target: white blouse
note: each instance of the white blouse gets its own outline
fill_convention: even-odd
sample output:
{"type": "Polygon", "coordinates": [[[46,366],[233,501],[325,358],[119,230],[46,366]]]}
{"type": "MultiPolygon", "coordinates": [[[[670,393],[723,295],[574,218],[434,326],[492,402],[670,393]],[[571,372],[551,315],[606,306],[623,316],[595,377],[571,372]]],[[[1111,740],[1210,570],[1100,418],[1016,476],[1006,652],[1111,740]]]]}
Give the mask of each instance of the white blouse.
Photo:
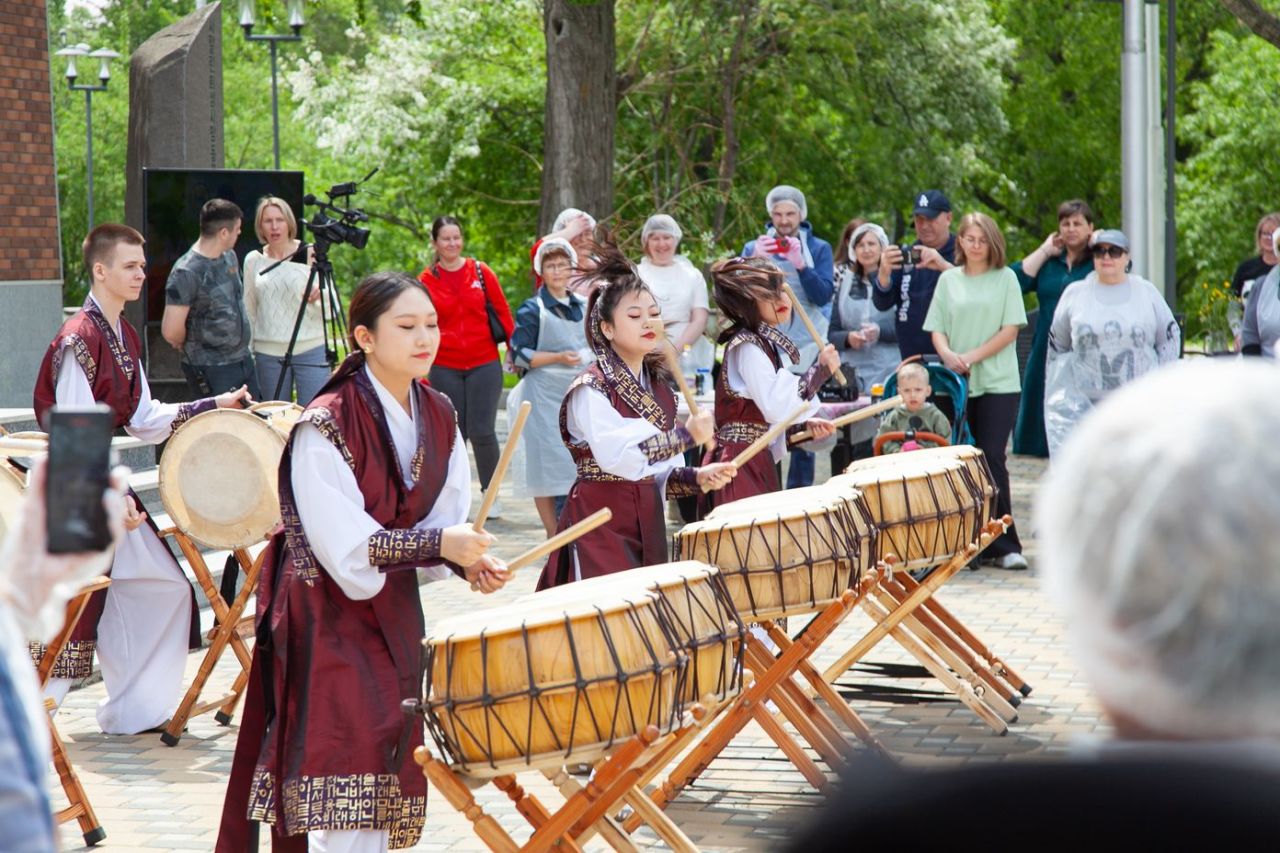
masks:
{"type": "MultiPolygon", "coordinates": [[[[574,442],[587,444],[600,468],[608,473],[633,482],[652,475],[657,479],[660,492],[665,494],[665,483],[672,470],[684,465],[683,455],[679,454],[651,464],[640,446],[646,439],[662,433],[658,428],[642,417],[628,418],[619,413],[603,393],[587,385],[581,385],[570,392],[566,420],[569,433],[574,442]]],[[[649,384],[647,374],[642,371],[640,386],[648,390],[649,384]]]]}
{"type": "MultiPolygon", "coordinates": [[[[754,402],[770,425],[781,422],[803,403],[808,405],[807,411],[797,422],[814,417],[819,410],[820,402],[816,396],[807,402],[800,395],[800,377],[784,368],[776,370],[766,353],[755,345],[741,344],[729,350],[724,362],[729,388],[734,392],[754,402]]],[[[775,461],[780,461],[786,448],[785,434],[771,442],[770,449],[775,461]]]]}
{"type": "MultiPolygon", "coordinates": [[[[296,425],[292,453],[291,482],[296,506],[310,546],[317,559],[348,597],[354,600],[368,600],[380,592],[386,582],[384,574],[368,562],[368,539],[384,527],[364,511],[364,499],[353,473],[337,449],[311,424],[304,421],[296,425]]],[[[443,490],[426,516],[415,524],[413,529],[443,528],[466,522],[471,502],[471,477],[462,434],[456,430],[443,490]]],[[[404,483],[412,488],[411,464],[417,445],[417,399],[411,396],[414,411],[412,418],[365,367],[385,412],[404,483]]],[[[431,582],[454,576],[445,565],[426,569],[431,582]]]]}

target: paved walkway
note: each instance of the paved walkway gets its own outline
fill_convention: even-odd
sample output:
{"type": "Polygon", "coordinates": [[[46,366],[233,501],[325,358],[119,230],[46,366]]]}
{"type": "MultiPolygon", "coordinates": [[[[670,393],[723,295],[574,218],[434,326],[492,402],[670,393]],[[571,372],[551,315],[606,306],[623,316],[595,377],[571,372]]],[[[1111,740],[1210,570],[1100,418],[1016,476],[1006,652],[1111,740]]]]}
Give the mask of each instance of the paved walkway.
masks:
{"type": "MultiPolygon", "coordinates": [[[[1065,650],[1060,623],[1040,592],[1035,571],[1035,541],[1028,522],[1029,506],[1044,465],[1038,459],[1011,459],[1015,510],[1033,570],[960,572],[939,598],[1026,677],[1036,690],[1020,707],[1020,717],[1005,737],[998,737],[919,669],[890,639],[881,645],[837,685],[889,750],[907,764],[995,761],[1063,752],[1073,738],[1106,732],[1097,708],[1065,650]]],[[[72,692],[58,718],[72,756],[108,836],[101,850],[210,850],[213,845],[237,729],[220,727],[210,715],[196,718],[176,749],[161,745],[157,736],[111,737],[97,731],[92,711],[104,694],[100,683],[72,692]]],[[[745,851],[770,849],[796,822],[804,821],[821,801],[753,723],[697,783],[670,806],[669,813],[695,842],[706,850],[745,851]]],[[[425,587],[423,600],[427,621],[514,598],[532,590],[537,571],[527,570],[502,592],[485,599],[455,581],[425,587]]],[[[431,792],[426,836],[414,850],[482,851],[486,849],[443,798],[431,792]]],[[[531,503],[505,496],[505,516],[489,526],[500,539],[498,553],[511,556],[543,537],[531,503]]],[[[486,809],[519,838],[527,837],[527,825],[492,786],[475,792],[486,809]]],[[[819,662],[833,659],[866,630],[870,623],[860,614],[847,620],[815,658],[819,662]]],[[[521,782],[550,805],[560,800],[540,776],[525,774],[521,782]]],[[[229,652],[212,682],[224,689],[235,672],[229,652]]],[[[74,822],[63,827],[65,850],[84,849],[74,822]]],[[[642,847],[663,846],[643,829],[636,837],[642,847]]],[[[201,658],[193,653],[187,670],[193,676],[201,658]]],[[[826,478],[823,459],[818,479],[826,478]]]]}

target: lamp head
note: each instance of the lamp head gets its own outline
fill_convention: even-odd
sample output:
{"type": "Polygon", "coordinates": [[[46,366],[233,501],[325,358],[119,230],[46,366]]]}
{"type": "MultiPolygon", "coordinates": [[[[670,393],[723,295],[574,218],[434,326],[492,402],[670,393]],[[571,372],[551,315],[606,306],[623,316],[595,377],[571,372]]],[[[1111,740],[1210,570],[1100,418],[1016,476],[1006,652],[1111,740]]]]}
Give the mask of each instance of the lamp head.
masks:
{"type": "Polygon", "coordinates": [[[246,36],[250,35],[252,30],[255,25],[255,4],[254,0],[240,0],[240,11],[239,24],[244,30],[246,36]]]}
{"type": "Polygon", "coordinates": [[[112,59],[119,58],[120,54],[113,50],[103,48],[95,50],[88,54],[92,58],[96,58],[100,60],[99,78],[102,84],[106,85],[110,78],[110,71],[109,64],[112,59]]]}
{"type": "Polygon", "coordinates": [[[65,74],[69,84],[73,84],[78,76],[78,71],[75,63],[77,57],[89,55],[89,46],[86,44],[79,44],[65,47],[57,51],[54,55],[67,57],[68,61],[67,68],[65,74]]]}
{"type": "Polygon", "coordinates": [[[288,23],[295,35],[300,35],[301,31],[305,24],[303,9],[304,0],[288,0],[287,6],[288,16],[288,23]]]}

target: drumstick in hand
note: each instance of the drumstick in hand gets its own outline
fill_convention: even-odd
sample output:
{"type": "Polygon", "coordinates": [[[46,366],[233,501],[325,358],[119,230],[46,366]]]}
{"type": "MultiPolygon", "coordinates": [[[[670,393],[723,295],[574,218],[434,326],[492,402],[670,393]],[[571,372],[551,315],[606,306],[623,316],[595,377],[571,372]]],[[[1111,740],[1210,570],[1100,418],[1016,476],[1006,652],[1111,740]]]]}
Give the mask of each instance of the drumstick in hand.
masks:
{"type": "Polygon", "coordinates": [[[48,442],[26,439],[5,437],[0,439],[0,456],[29,456],[35,454],[42,455],[48,452],[48,442]]]}
{"type": "MultiPolygon", "coordinates": [[[[790,285],[784,282],[783,288],[791,300],[793,310],[800,318],[820,351],[824,345],[824,339],[818,335],[817,330],[799,301],[790,285]]],[[[838,367],[832,375],[841,386],[847,386],[847,379],[838,367]]]]}
{"type": "MultiPolygon", "coordinates": [[[[839,428],[866,419],[895,407],[902,403],[903,399],[899,394],[880,402],[835,418],[831,422],[834,427],[839,428]]],[[[812,439],[812,433],[807,429],[791,437],[790,444],[797,444],[812,439]]]]}
{"type": "Polygon", "coordinates": [[[511,573],[538,560],[551,552],[571,543],[584,535],[611,520],[612,512],[608,507],[598,510],[589,516],[548,539],[543,543],[527,551],[508,562],[507,567],[511,573]]]}
{"type": "Polygon", "coordinates": [[[488,515],[497,497],[500,485],[519,440],[521,432],[533,406],[530,401],[523,401],[520,406],[516,416],[510,427],[508,439],[483,496],[482,502],[473,525],[474,532],[481,532],[488,515]]]}
{"type": "Polygon", "coordinates": [[[797,407],[788,417],[774,425],[764,434],[754,441],[731,461],[735,468],[741,468],[753,457],[766,448],[798,418],[804,415],[811,405],[807,402],[797,407]]]}

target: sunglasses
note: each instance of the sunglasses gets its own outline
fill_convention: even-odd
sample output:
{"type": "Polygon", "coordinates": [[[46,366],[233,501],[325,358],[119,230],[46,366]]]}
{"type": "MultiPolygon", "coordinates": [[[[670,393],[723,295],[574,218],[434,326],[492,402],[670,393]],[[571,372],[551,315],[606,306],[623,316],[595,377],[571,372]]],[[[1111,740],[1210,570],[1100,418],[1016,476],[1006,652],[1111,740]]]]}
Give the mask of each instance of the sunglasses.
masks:
{"type": "Polygon", "coordinates": [[[1095,245],[1092,249],[1092,255],[1098,258],[1107,256],[1113,259],[1118,259],[1122,257],[1126,254],[1126,250],[1117,246],[1105,245],[1095,245]]]}

